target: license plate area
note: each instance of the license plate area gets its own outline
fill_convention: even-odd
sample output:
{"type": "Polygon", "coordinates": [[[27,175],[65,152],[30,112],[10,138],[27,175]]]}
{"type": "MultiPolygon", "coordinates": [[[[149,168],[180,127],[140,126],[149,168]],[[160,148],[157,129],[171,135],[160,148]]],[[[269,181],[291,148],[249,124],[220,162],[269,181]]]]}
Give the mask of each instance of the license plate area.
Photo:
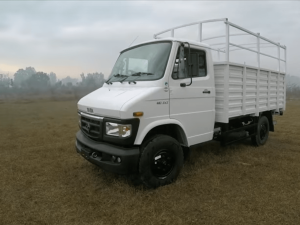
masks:
{"type": "Polygon", "coordinates": [[[81,155],[86,158],[89,158],[92,152],[91,149],[90,149],[83,147],[81,149],[81,155]]]}

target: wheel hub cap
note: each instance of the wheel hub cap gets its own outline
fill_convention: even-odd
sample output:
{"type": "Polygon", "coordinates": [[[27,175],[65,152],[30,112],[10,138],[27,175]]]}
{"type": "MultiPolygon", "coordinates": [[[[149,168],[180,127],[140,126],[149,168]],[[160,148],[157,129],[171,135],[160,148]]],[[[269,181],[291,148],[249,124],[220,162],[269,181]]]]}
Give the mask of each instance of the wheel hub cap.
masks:
{"type": "Polygon", "coordinates": [[[153,175],[160,179],[162,179],[169,175],[172,171],[174,167],[175,163],[175,159],[174,154],[170,151],[164,149],[160,151],[154,156],[151,167],[151,172],[152,170],[153,175]]]}

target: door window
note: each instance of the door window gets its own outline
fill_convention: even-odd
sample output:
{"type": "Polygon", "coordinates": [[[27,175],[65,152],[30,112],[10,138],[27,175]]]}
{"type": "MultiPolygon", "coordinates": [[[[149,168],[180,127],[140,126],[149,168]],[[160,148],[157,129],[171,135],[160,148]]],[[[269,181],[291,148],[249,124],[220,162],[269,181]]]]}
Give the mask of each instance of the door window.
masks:
{"type": "Polygon", "coordinates": [[[205,51],[196,49],[190,49],[190,63],[191,65],[188,69],[188,48],[184,48],[184,63],[185,65],[183,67],[185,72],[183,73],[179,73],[179,66],[180,52],[178,47],[175,63],[173,69],[172,78],[175,79],[183,79],[192,77],[203,77],[207,76],[207,72],[206,57],[205,51]],[[189,70],[189,75],[188,73],[189,70]]]}

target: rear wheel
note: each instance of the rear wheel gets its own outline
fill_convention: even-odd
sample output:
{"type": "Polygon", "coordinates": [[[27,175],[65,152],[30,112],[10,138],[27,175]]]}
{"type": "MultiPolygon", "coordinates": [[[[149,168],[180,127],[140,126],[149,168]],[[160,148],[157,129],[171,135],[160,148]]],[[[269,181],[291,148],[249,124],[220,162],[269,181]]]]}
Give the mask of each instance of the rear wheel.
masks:
{"type": "Polygon", "coordinates": [[[251,137],[252,143],[257,146],[264,145],[266,142],[268,138],[269,134],[269,122],[267,118],[268,117],[262,116],[259,120],[257,128],[257,133],[256,135],[251,137]]]}
{"type": "Polygon", "coordinates": [[[182,167],[184,158],[182,149],[179,143],[173,138],[169,136],[163,135],[158,135],[151,138],[146,144],[142,146],[141,152],[141,156],[139,166],[139,175],[140,179],[146,187],[154,188],[165,185],[170,183],[176,179],[182,167]]]}

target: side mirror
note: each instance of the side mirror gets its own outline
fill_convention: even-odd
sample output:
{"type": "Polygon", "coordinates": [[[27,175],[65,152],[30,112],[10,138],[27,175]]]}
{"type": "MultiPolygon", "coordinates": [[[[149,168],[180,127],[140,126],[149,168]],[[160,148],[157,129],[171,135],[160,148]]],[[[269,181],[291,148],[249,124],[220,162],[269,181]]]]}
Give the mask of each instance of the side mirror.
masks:
{"type": "Polygon", "coordinates": [[[179,53],[178,68],[178,72],[177,76],[180,80],[181,79],[186,77],[185,71],[186,73],[185,62],[184,48],[185,47],[181,45],[179,48],[179,53]]]}
{"type": "Polygon", "coordinates": [[[184,42],[183,44],[182,42],[179,48],[179,72],[178,77],[181,78],[186,78],[190,75],[191,80],[189,84],[181,83],[180,86],[183,87],[190,86],[192,83],[192,72],[190,66],[191,68],[190,57],[191,56],[190,49],[190,44],[188,42],[184,42]],[[185,57],[184,50],[184,44],[187,44],[188,46],[188,55],[186,56],[185,57]],[[185,70],[185,64],[184,59],[187,59],[187,70],[185,70]],[[186,73],[187,71],[187,75],[186,73]]]}

